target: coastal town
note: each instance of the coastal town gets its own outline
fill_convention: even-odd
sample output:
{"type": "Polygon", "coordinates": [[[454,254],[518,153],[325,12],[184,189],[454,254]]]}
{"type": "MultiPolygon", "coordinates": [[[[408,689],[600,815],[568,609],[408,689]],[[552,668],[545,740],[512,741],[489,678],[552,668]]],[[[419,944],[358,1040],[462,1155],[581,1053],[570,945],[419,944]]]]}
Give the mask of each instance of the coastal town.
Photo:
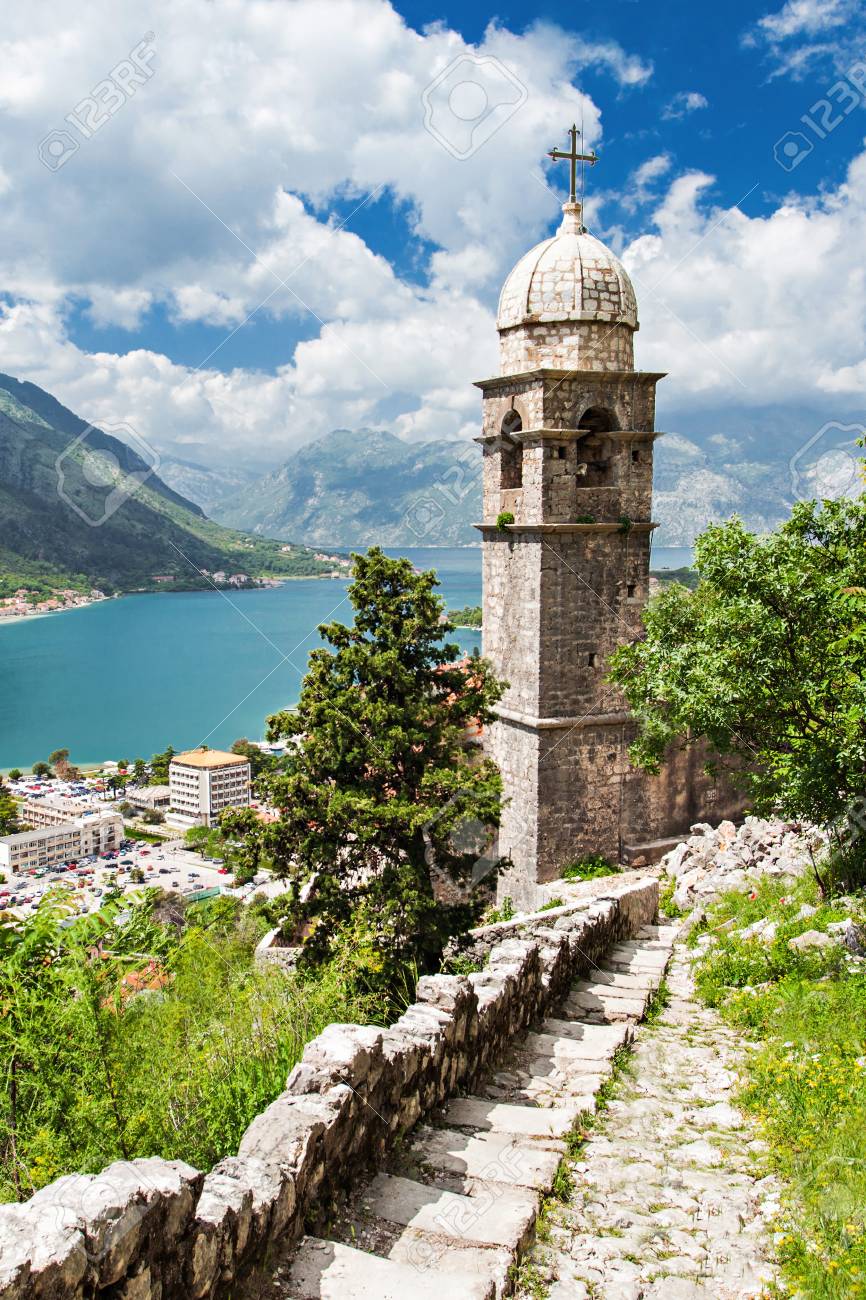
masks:
{"type": "Polygon", "coordinates": [[[53,613],[78,608],[82,608],[107,599],[106,593],[96,588],[91,589],[88,593],[70,588],[60,589],[48,596],[36,589],[20,587],[10,596],[0,598],[0,619],[13,619],[53,613]]]}
{"type": "MultiPolygon", "coordinates": [[[[110,900],[154,888],[178,894],[188,903],[225,893],[244,901],[259,893],[272,898],[285,887],[265,870],[246,878],[211,849],[220,837],[216,828],[220,815],[228,808],[251,808],[262,821],[273,817],[272,811],[254,798],[249,758],[237,753],[201,748],[173,755],[168,764],[168,780],[163,784],[140,759],[134,771],[112,760],[86,775],[78,774],[63,757],[52,770],[21,774],[14,768],[5,787],[15,804],[16,831],[0,836],[0,911],[21,918],[35,911],[51,889],[67,890],[73,905],[70,918],[99,910],[110,900]]],[[[263,743],[260,749],[271,752],[273,748],[263,743]]]]}

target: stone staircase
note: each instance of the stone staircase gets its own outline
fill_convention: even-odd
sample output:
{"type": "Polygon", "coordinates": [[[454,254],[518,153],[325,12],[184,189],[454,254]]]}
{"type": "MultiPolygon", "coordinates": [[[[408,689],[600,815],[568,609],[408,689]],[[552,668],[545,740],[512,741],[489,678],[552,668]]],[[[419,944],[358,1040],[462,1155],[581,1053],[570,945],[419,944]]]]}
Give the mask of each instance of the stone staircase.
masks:
{"type": "Polygon", "coordinates": [[[570,1134],[595,1107],[595,1100],[619,1050],[627,1047],[663,977],[678,927],[645,925],[632,940],[615,943],[589,977],[574,983],[556,1018],[548,1018],[515,1042],[506,1058],[473,1095],[452,1098],[392,1153],[386,1169],[357,1191],[326,1238],[306,1236],[293,1254],[252,1275],[242,1293],[246,1300],[484,1300],[496,1300],[513,1290],[516,1263],[532,1243],[542,1199],[553,1191],[570,1134]]]}

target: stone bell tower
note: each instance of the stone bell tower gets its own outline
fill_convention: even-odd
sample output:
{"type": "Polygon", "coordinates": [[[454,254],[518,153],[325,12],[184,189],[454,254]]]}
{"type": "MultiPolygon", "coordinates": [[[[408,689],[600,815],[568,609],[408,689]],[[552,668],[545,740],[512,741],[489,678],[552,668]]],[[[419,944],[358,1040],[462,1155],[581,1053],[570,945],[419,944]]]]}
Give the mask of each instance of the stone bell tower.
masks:
{"type": "Polygon", "coordinates": [[[500,880],[500,891],[529,902],[536,883],[556,878],[565,864],[593,851],[620,859],[625,836],[640,822],[645,778],[630,767],[626,751],[635,731],[622,696],[605,683],[608,656],[617,644],[635,638],[648,594],[655,401],[655,386],[664,375],[633,370],[633,336],[639,326],[634,289],[620,261],[582,225],[581,206],[574,197],[576,131],[572,137],[572,160],[572,193],[557,233],[528,252],[508,275],[499,301],[500,375],[480,382],[483,399],[483,605],[483,652],[509,685],[485,744],[503,774],[506,802],[499,849],[513,860],[514,872],[500,880]]]}

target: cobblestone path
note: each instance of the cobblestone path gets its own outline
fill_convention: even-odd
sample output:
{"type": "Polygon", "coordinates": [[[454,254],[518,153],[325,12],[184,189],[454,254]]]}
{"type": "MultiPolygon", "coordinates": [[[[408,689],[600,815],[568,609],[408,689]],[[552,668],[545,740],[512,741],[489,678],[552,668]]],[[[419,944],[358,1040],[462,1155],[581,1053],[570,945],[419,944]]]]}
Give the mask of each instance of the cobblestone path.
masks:
{"type": "Polygon", "coordinates": [[[638,1028],[632,1053],[610,1101],[572,1168],[574,1189],[568,1202],[552,1211],[549,1241],[535,1245],[529,1274],[533,1283],[520,1293],[527,1297],[544,1293],[552,1300],[694,1300],[748,1300],[766,1294],[765,1285],[772,1277],[769,1219],[777,1207],[777,1189],[771,1177],[756,1182],[753,1170],[762,1146],[731,1101],[744,1048],[716,1014],[696,1002],[686,950],[678,943],[667,978],[671,1001],[655,1022],[638,1028]]]}

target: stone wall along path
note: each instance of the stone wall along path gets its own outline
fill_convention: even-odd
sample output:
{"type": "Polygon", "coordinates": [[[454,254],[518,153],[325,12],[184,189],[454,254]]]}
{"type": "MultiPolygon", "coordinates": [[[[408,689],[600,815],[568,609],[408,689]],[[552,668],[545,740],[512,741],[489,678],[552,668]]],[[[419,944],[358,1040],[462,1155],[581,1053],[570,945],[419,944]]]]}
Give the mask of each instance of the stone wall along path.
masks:
{"type": "MultiPolygon", "coordinates": [[[[516,1263],[531,1245],[542,1200],[555,1185],[571,1130],[595,1107],[595,1097],[619,1050],[631,1041],[635,1027],[662,980],[676,933],[674,926],[641,925],[634,938],[620,940],[592,962],[589,975],[563,988],[555,1014],[516,1038],[506,1056],[468,1094],[447,1100],[390,1155],[382,1171],[360,1189],[326,1237],[306,1237],[296,1252],[287,1252],[249,1279],[242,1300],[486,1300],[497,1300],[513,1291],[516,1263]]],[[[544,942],[544,929],[539,927],[532,936],[544,942]]]]}

